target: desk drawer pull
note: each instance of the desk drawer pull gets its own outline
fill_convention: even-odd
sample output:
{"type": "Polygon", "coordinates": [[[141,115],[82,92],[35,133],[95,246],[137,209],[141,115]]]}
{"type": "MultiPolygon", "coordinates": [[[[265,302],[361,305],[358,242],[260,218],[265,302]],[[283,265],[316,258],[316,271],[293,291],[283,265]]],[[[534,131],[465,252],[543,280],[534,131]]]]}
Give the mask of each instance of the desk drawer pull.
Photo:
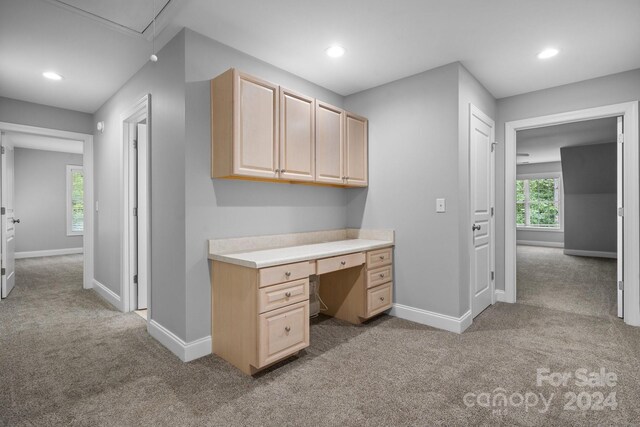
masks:
{"type": "Polygon", "coordinates": [[[291,330],[290,326],[285,326],[285,328],[284,328],[286,332],[290,332],[291,330]]]}
{"type": "Polygon", "coordinates": [[[290,298],[291,296],[291,292],[286,292],[285,295],[285,297],[290,298]]]}
{"type": "Polygon", "coordinates": [[[380,273],[379,276],[380,278],[384,278],[385,276],[385,274],[384,273],[380,273]]]}
{"type": "Polygon", "coordinates": [[[342,266],[346,265],[346,261],[341,261],[341,265],[344,265],[342,266]]]}
{"type": "Polygon", "coordinates": [[[385,298],[384,297],[380,297],[380,301],[384,301],[385,298]]]}

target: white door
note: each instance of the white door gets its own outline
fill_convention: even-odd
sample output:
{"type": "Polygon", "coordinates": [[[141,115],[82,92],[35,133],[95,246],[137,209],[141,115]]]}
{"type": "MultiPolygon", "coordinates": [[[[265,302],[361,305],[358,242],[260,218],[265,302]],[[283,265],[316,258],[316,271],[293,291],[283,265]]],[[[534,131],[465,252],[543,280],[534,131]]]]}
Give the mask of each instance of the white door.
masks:
{"type": "Polygon", "coordinates": [[[470,105],[470,204],[473,223],[470,226],[472,234],[471,271],[471,293],[472,317],[476,316],[494,302],[494,272],[493,265],[494,261],[493,250],[493,174],[494,156],[493,152],[494,130],[494,121],[472,105],[470,105]]]}
{"type": "Polygon", "coordinates": [[[137,215],[134,222],[134,232],[137,236],[136,243],[134,247],[137,254],[137,264],[136,268],[137,280],[137,309],[147,309],[147,269],[148,257],[146,245],[148,241],[148,224],[146,219],[148,218],[148,200],[147,196],[148,186],[148,172],[147,168],[148,150],[148,137],[146,124],[137,124],[137,155],[134,160],[137,173],[134,175],[137,189],[133,192],[137,195],[137,215]]]}
{"type": "Polygon", "coordinates": [[[14,219],[13,191],[14,193],[14,152],[13,147],[5,142],[4,138],[0,134],[0,143],[2,152],[1,171],[2,188],[1,199],[2,206],[1,225],[0,223],[2,237],[1,270],[2,277],[1,292],[1,297],[6,298],[14,287],[15,283],[15,224],[19,223],[19,219],[14,219]]]}
{"type": "Polygon", "coordinates": [[[617,299],[617,311],[618,317],[623,318],[624,313],[623,292],[624,274],[623,276],[624,242],[623,191],[623,174],[624,170],[623,153],[623,130],[623,116],[617,118],[617,133],[618,137],[617,152],[617,204],[618,208],[617,227],[617,278],[618,282],[617,299]]]}

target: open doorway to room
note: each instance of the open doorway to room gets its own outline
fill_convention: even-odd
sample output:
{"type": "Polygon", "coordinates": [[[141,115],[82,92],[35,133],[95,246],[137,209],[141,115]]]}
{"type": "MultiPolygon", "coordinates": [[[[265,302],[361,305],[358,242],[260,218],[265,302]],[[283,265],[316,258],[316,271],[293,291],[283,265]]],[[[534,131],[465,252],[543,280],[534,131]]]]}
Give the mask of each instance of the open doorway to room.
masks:
{"type": "Polygon", "coordinates": [[[3,299],[12,297],[20,286],[24,286],[23,292],[39,283],[48,287],[57,286],[73,291],[91,287],[93,273],[92,250],[92,135],[0,122],[0,139],[2,162],[0,170],[2,214],[0,228],[2,271],[1,295],[3,299]],[[52,273],[46,278],[28,276],[44,269],[52,273]],[[63,281],[54,283],[53,277],[65,277],[63,281]]]}
{"type": "Polygon", "coordinates": [[[619,316],[629,325],[640,326],[640,288],[637,259],[640,254],[640,239],[638,233],[640,226],[640,169],[638,155],[638,101],[513,121],[505,123],[505,249],[504,266],[505,290],[500,299],[507,302],[527,302],[554,305],[569,311],[590,311],[582,314],[619,316]],[[542,149],[553,138],[547,138],[547,143],[539,140],[545,133],[563,135],[555,143],[560,150],[560,158],[544,158],[542,149]],[[559,284],[581,282],[582,287],[570,289],[559,284]],[[569,301],[572,293],[582,299],[582,304],[569,301]],[[539,142],[527,142],[528,137],[539,142]],[[544,285],[530,285],[537,282],[544,285]]]}
{"type": "Polygon", "coordinates": [[[618,207],[622,200],[618,201],[618,159],[617,153],[618,117],[603,118],[523,130],[516,132],[516,175],[517,298],[518,303],[538,306],[575,313],[603,317],[617,315],[618,207]]]}

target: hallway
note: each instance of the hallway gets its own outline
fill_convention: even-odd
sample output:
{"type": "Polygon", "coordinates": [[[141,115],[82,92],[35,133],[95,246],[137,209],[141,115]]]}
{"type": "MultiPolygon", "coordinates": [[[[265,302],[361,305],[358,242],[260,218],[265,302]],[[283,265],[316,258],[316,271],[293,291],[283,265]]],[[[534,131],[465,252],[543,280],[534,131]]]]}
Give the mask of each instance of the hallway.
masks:
{"type": "Polygon", "coordinates": [[[81,290],[82,265],[80,256],[18,260],[18,284],[10,298],[0,302],[0,425],[243,425],[296,426],[308,424],[359,426],[517,424],[535,425],[640,424],[639,397],[640,331],[612,318],[584,315],[530,305],[499,303],[483,312],[461,336],[385,315],[363,326],[353,326],[324,316],[311,322],[312,346],[296,357],[251,379],[212,355],[184,364],[147,334],[144,320],[134,313],[118,313],[91,291],[81,290]],[[532,392],[555,396],[548,411],[541,414],[542,404],[535,408],[507,407],[505,412],[493,413],[494,408],[464,405],[466,393],[492,393],[500,386],[508,394],[532,392]],[[601,367],[617,374],[618,382],[613,388],[579,388],[572,384],[559,387],[536,385],[536,368],[549,368],[551,372],[572,372],[581,367],[597,372],[601,367]],[[564,392],[617,392],[617,409],[564,411],[564,392]]]}

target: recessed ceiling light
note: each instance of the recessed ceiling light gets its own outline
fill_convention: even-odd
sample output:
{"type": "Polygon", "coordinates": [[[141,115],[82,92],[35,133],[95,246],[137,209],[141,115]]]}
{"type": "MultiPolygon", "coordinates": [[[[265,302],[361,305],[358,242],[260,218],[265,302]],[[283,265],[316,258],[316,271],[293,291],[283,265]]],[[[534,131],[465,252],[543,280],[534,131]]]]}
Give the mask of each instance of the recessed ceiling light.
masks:
{"type": "Polygon", "coordinates": [[[326,53],[329,57],[336,58],[340,57],[344,55],[346,51],[342,46],[336,45],[334,45],[326,49],[326,53]]]}
{"type": "Polygon", "coordinates": [[[540,59],[547,59],[557,55],[559,52],[559,50],[554,48],[547,48],[539,53],[537,56],[540,59]]]}
{"type": "Polygon", "coordinates": [[[48,72],[43,72],[42,74],[45,78],[58,81],[63,79],[63,77],[57,73],[50,71],[46,71],[48,72]]]}

